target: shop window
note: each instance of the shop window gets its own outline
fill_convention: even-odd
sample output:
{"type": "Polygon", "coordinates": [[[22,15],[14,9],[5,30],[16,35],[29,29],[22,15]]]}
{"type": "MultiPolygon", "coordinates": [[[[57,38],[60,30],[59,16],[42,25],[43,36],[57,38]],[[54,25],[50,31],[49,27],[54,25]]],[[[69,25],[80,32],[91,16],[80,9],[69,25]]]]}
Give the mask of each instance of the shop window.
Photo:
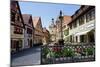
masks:
{"type": "Polygon", "coordinates": [[[80,38],[80,42],[86,42],[87,40],[86,35],[81,35],[80,38]]]}
{"type": "Polygon", "coordinates": [[[95,42],[95,37],[93,32],[89,32],[88,36],[89,40],[89,42],[95,42]]]}
{"type": "Polygon", "coordinates": [[[22,45],[23,41],[21,40],[19,40],[19,48],[22,48],[22,45]]]}
{"type": "Polygon", "coordinates": [[[32,46],[32,40],[31,38],[30,43],[32,46]]]}
{"type": "Polygon", "coordinates": [[[16,48],[16,41],[15,40],[11,40],[11,47],[12,49],[16,48]]]}
{"type": "Polygon", "coordinates": [[[81,35],[80,38],[80,42],[84,42],[84,35],[81,35]]]}

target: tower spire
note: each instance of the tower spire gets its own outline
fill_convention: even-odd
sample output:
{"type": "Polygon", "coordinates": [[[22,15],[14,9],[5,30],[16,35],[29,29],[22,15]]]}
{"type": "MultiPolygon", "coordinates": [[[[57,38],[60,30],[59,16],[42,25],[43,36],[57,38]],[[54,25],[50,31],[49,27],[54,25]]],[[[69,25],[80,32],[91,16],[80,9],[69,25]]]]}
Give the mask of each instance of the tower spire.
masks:
{"type": "Polygon", "coordinates": [[[52,18],[52,22],[54,25],[54,18],[52,18]]]}

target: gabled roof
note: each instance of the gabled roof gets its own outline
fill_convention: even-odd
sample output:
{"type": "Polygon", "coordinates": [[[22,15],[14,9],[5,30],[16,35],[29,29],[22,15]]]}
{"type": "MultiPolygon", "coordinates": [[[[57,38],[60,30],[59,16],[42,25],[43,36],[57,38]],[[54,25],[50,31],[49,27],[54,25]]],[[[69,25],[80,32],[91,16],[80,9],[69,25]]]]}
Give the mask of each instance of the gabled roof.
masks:
{"type": "Polygon", "coordinates": [[[16,10],[20,11],[19,12],[20,17],[22,21],[21,23],[23,24],[23,28],[25,28],[24,22],[22,16],[22,14],[20,9],[19,2],[18,1],[11,1],[11,11],[16,10]],[[17,6],[17,7],[16,8],[16,6],[17,6]]]}
{"type": "Polygon", "coordinates": [[[34,29],[38,23],[40,19],[40,17],[33,17],[33,21],[34,29]]]}
{"type": "Polygon", "coordinates": [[[31,16],[30,14],[22,14],[23,20],[24,20],[24,24],[28,24],[29,20],[31,16]]]}

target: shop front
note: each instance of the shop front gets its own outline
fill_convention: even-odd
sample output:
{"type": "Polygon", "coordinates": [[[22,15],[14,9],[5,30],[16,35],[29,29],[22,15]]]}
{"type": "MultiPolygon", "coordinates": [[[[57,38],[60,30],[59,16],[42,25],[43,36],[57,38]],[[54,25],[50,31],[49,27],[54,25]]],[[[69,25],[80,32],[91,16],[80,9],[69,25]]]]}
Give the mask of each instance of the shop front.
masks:
{"type": "Polygon", "coordinates": [[[90,30],[82,32],[75,34],[74,42],[87,43],[95,42],[95,30],[93,29],[91,30],[90,30]]]}
{"type": "Polygon", "coordinates": [[[22,39],[11,39],[11,52],[17,52],[21,50],[22,50],[23,43],[22,39]]]}

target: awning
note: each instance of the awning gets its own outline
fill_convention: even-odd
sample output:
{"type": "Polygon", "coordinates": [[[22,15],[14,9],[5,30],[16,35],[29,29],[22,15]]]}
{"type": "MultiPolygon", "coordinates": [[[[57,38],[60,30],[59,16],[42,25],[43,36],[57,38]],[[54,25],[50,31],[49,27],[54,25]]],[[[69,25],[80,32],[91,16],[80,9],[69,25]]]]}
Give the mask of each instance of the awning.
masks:
{"type": "Polygon", "coordinates": [[[86,31],[80,32],[75,34],[75,36],[79,35],[83,35],[86,34],[92,30],[88,30],[86,31]]]}

